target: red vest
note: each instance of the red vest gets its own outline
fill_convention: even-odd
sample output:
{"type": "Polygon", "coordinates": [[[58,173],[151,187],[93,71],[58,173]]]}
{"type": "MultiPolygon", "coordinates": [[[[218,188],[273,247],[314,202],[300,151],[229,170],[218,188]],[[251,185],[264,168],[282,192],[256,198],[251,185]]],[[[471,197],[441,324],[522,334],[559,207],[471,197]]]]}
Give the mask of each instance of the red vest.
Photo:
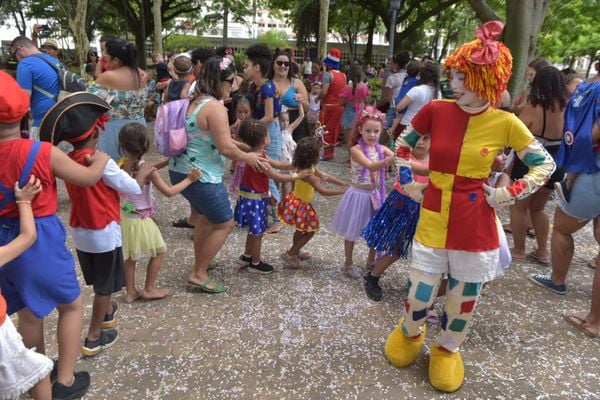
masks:
{"type": "MultiPolygon", "coordinates": [[[[103,229],[113,221],[120,222],[120,206],[119,195],[117,191],[107,186],[101,178],[96,184],[90,187],[86,188],[79,187],[65,182],[71,202],[70,226],[74,228],[81,228],[93,230],[103,229]]],[[[94,149],[80,149],[69,153],[69,157],[79,164],[88,166],[84,156],[94,154],[94,149]]]]}
{"type": "Polygon", "coordinates": [[[322,104],[329,105],[338,105],[339,98],[341,93],[346,85],[346,78],[345,74],[336,70],[331,70],[327,71],[332,75],[332,81],[329,86],[327,93],[323,99],[322,104]]]}
{"type": "MultiPolygon", "coordinates": [[[[247,165],[244,169],[244,173],[241,182],[241,186],[244,186],[245,188],[253,190],[259,193],[267,193],[269,190],[269,178],[265,173],[255,171],[254,169],[247,165]]],[[[267,155],[263,153],[263,155],[267,155]]]]}

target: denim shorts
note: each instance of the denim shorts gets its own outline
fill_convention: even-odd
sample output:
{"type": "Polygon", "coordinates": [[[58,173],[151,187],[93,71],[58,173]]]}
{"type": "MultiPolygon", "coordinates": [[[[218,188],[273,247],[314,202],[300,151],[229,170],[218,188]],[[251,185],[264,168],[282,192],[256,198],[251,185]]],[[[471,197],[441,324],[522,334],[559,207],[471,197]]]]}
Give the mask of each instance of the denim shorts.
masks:
{"type": "MultiPolygon", "coordinates": [[[[577,176],[570,193],[570,198],[569,203],[565,204],[559,203],[559,207],[568,215],[579,220],[588,220],[593,219],[600,215],[600,201],[597,200],[600,198],[600,171],[592,174],[581,173],[577,176]]],[[[600,166],[600,156],[596,164],[600,166]]]]}
{"type": "MultiPolygon", "coordinates": [[[[203,215],[208,219],[210,223],[217,225],[227,222],[233,219],[233,215],[228,193],[226,187],[222,182],[217,184],[209,183],[203,183],[196,181],[181,192],[191,205],[196,212],[203,215]]],[[[175,185],[184,180],[187,175],[175,171],[169,170],[170,179],[172,184],[175,185]]]]}

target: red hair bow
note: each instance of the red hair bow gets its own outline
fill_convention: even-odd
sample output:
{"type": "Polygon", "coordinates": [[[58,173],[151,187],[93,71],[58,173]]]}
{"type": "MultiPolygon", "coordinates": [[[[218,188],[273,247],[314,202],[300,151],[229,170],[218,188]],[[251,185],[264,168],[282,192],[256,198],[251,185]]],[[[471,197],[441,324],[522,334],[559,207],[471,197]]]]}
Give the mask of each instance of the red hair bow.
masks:
{"type": "Polygon", "coordinates": [[[481,48],[475,51],[471,54],[470,61],[479,65],[488,65],[493,63],[498,59],[499,55],[498,43],[496,40],[502,32],[505,24],[500,21],[489,21],[479,28],[476,29],[476,36],[482,44],[481,48]]]}

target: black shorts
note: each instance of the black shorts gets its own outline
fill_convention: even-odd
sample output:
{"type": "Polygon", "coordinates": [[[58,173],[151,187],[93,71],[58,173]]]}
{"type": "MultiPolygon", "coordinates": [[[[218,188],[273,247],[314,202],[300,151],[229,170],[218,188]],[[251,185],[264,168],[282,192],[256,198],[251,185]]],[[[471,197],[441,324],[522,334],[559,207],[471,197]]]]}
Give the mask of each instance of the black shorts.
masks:
{"type": "MultiPolygon", "coordinates": [[[[527,173],[529,168],[516,156],[512,169],[511,174],[511,178],[514,180],[521,179],[527,173]]],[[[565,173],[564,169],[557,168],[548,181],[543,187],[553,190],[555,182],[560,182],[564,179],[565,173]]],[[[552,157],[554,159],[559,149],[560,145],[550,146],[545,148],[546,150],[552,157]]]]}
{"type": "Polygon", "coordinates": [[[121,246],[112,251],[101,253],[90,253],[78,250],[77,251],[78,260],[83,274],[86,285],[93,285],[94,292],[99,295],[108,295],[120,291],[124,285],[124,263],[121,246]]]}

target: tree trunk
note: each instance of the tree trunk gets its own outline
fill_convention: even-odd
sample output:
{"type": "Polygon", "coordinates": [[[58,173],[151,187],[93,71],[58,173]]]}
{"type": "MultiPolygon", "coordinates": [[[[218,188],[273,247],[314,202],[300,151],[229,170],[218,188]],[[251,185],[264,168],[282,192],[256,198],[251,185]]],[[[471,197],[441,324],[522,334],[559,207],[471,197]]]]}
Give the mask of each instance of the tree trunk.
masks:
{"type": "Polygon", "coordinates": [[[154,51],[161,54],[163,53],[162,38],[162,14],[161,12],[162,0],[153,0],[153,18],[154,22],[153,45],[154,51]]]}
{"type": "Polygon", "coordinates": [[[229,7],[227,1],[224,1],[223,6],[224,7],[223,12],[223,33],[222,31],[223,39],[222,44],[223,46],[227,46],[228,42],[228,27],[229,7]]]}
{"type": "Polygon", "coordinates": [[[364,64],[370,64],[371,62],[373,47],[373,38],[377,20],[377,16],[378,15],[374,14],[369,22],[367,30],[368,32],[368,39],[364,55],[364,64]]]}
{"type": "Polygon", "coordinates": [[[86,18],[88,6],[88,0],[58,0],[57,3],[67,17],[68,21],[69,29],[72,35],[78,60],[80,64],[80,72],[83,76],[85,72],[85,64],[87,60],[87,55],[89,48],[89,42],[86,30],[86,18]]]}
{"type": "Polygon", "coordinates": [[[19,9],[18,14],[14,11],[11,11],[11,13],[15,22],[15,24],[20,36],[27,36],[26,29],[26,24],[24,14],[22,9],[19,9]]]}
{"type": "Polygon", "coordinates": [[[140,33],[136,32],[136,42],[138,61],[138,66],[142,69],[146,69],[146,52],[145,46],[147,34],[146,31],[146,12],[149,12],[146,8],[146,0],[141,0],[140,5],[140,33]],[[141,41],[138,40],[141,38],[141,41]]]}
{"type": "Polygon", "coordinates": [[[319,0],[320,7],[319,20],[319,26],[318,49],[318,56],[321,60],[325,58],[327,51],[327,42],[328,20],[329,6],[330,0],[319,0]]]}
{"type": "Polygon", "coordinates": [[[507,0],[506,4],[507,10],[507,21],[504,38],[506,45],[510,48],[513,58],[513,73],[509,85],[509,90],[512,98],[515,99],[522,90],[526,82],[526,74],[527,66],[535,55],[537,42],[536,39],[541,27],[550,2],[550,0],[507,0]]]}

